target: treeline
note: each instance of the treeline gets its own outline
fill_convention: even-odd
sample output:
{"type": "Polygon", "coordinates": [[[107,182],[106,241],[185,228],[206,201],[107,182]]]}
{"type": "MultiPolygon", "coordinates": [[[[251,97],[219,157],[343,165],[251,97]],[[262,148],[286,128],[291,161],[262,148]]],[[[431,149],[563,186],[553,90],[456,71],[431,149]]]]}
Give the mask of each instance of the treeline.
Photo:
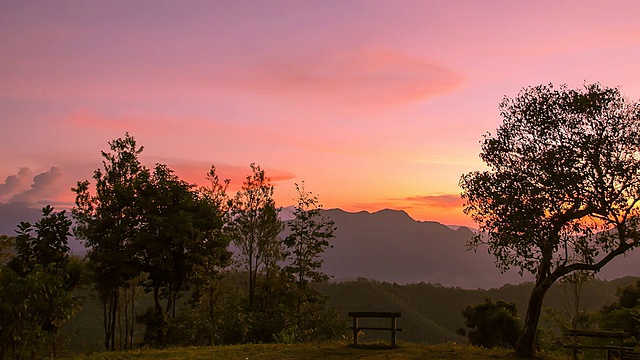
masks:
{"type": "Polygon", "coordinates": [[[0,340],[2,358],[56,356],[58,328],[80,308],[79,285],[99,304],[104,348],[111,351],[131,349],[138,346],[203,345],[254,342],[290,342],[331,339],[343,332],[344,325],[337,312],[328,308],[324,297],[310,285],[327,280],[328,276],[321,272],[321,254],[327,248],[335,230],[333,222],[320,216],[318,198],[297,184],[299,198],[291,220],[285,223],[278,216],[279,210],[273,199],[274,188],[264,171],[254,163],[240,190],[233,197],[227,194],[229,180],[220,180],[213,165],[207,175],[209,186],[199,187],[182,180],[166,165],[157,163],[152,170],[141,164],[139,157],[143,150],[130,134],[109,143],[110,151],[102,152],[102,167],[95,170],[92,181],[79,181],[73,189],[76,197],[72,215],[74,227],[64,211],[55,213],[50,206],[43,208],[43,218],[33,225],[24,222],[18,226],[18,237],[2,237],[3,255],[0,277],[0,340]],[[89,250],[82,262],[70,255],[67,238],[72,235],[83,241],[89,250]],[[137,329],[145,328],[141,337],[137,329]]]}
{"type": "MultiPolygon", "coordinates": [[[[398,335],[399,340],[433,344],[447,342],[468,342],[467,336],[473,328],[467,326],[463,313],[469,306],[484,305],[488,299],[494,302],[503,301],[515,305],[519,320],[524,318],[529,294],[533,287],[533,283],[509,284],[495,289],[463,289],[425,283],[401,284],[359,279],[358,280],[318,284],[317,289],[329,298],[329,305],[340,309],[344,317],[348,311],[381,311],[390,309],[403,313],[397,324],[406,330],[398,335]]],[[[552,286],[545,300],[543,314],[541,318],[540,346],[550,346],[557,340],[562,339],[563,331],[570,328],[605,329],[629,331],[634,325],[637,330],[633,334],[640,340],[640,318],[631,315],[640,309],[640,294],[636,277],[626,277],[610,281],[591,279],[579,282],[568,279],[552,286]],[[627,294],[624,301],[620,301],[619,294],[627,294]],[[615,315],[620,321],[611,321],[615,315]]],[[[363,340],[388,340],[388,333],[382,332],[366,331],[363,340]]]]}

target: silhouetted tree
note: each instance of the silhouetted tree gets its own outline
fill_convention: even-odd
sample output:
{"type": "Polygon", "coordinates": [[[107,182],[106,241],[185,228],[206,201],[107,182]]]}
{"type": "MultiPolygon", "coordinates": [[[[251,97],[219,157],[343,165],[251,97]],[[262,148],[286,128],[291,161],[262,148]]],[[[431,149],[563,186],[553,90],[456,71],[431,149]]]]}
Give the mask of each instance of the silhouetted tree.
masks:
{"type": "Polygon", "coordinates": [[[177,175],[165,165],[157,164],[149,180],[140,191],[138,200],[142,222],[134,245],[139,258],[141,270],[148,274],[148,279],[144,286],[153,293],[155,307],[153,312],[145,316],[147,331],[145,335],[145,341],[157,346],[164,345],[164,337],[168,329],[168,319],[175,317],[177,300],[181,293],[188,289],[193,279],[205,275],[196,273],[206,265],[213,265],[212,262],[217,261],[215,265],[224,265],[228,242],[221,232],[223,221],[218,205],[207,193],[199,191],[195,186],[179,179],[177,175]],[[161,304],[161,299],[167,299],[164,308],[161,304]]]}
{"type": "MultiPolygon", "coordinates": [[[[133,307],[120,309],[120,294],[124,291],[136,291],[127,285],[129,281],[136,278],[140,272],[133,245],[141,224],[141,215],[137,202],[141,185],[149,179],[149,171],[140,162],[138,158],[144,147],[137,147],[135,139],[127,133],[124,137],[109,142],[111,152],[102,152],[103,168],[95,170],[93,177],[95,181],[95,195],[91,194],[89,181],[78,182],[76,188],[72,189],[76,194],[75,206],[72,211],[76,224],[74,233],[77,238],[84,240],[88,250],[88,261],[94,277],[94,283],[103,307],[103,325],[105,333],[104,345],[107,350],[116,350],[116,322],[119,312],[124,312],[128,318],[134,320],[134,302],[130,303],[133,307]]],[[[133,343],[133,321],[125,327],[125,349],[133,343]]]]}
{"type": "Polygon", "coordinates": [[[465,325],[471,329],[467,334],[471,344],[487,348],[500,347],[507,347],[511,348],[515,345],[522,327],[515,303],[508,303],[501,300],[494,303],[491,299],[486,299],[485,303],[467,306],[462,314],[465,319],[465,325]]]}
{"type": "Polygon", "coordinates": [[[335,225],[333,221],[322,217],[320,213],[321,206],[318,201],[318,197],[305,190],[303,182],[302,186],[296,184],[296,189],[298,193],[298,200],[293,212],[294,218],[287,223],[289,234],[284,241],[289,262],[283,270],[293,279],[295,286],[296,323],[299,330],[313,326],[303,326],[302,322],[306,318],[313,317],[318,311],[318,306],[322,308],[322,295],[309,285],[313,282],[323,282],[328,280],[329,276],[320,270],[324,259],[320,257],[327,248],[331,247],[329,240],[334,237],[335,225]]]}
{"type": "Polygon", "coordinates": [[[66,217],[65,211],[55,212],[53,207],[47,206],[42,209],[42,218],[33,224],[26,222],[19,223],[15,243],[15,255],[8,263],[0,265],[0,353],[4,356],[10,353],[16,358],[23,358],[24,352],[29,351],[33,357],[38,349],[37,342],[40,336],[50,336],[51,351],[47,355],[57,356],[57,345],[58,331],[63,322],[70,319],[81,303],[73,293],[80,280],[80,264],[71,257],[67,239],[70,234],[71,221],[66,217]]]}
{"type": "Polygon", "coordinates": [[[544,297],[550,286],[560,278],[578,270],[596,272],[613,259],[638,245],[638,203],[640,197],[640,108],[637,103],[626,100],[617,89],[593,84],[580,89],[555,88],[551,85],[523,89],[515,99],[505,98],[500,107],[503,121],[495,136],[487,133],[482,144],[481,157],[490,170],[473,172],[463,175],[460,182],[466,202],[465,210],[480,226],[480,232],[469,245],[473,248],[486,243],[501,269],[517,268],[535,275],[535,286],[530,296],[523,331],[516,346],[516,353],[522,357],[531,357],[535,354],[534,339],[544,297]]]}
{"type": "Polygon", "coordinates": [[[640,340],[640,279],[636,284],[618,288],[616,294],[619,302],[603,307],[600,312],[600,324],[603,329],[609,330],[624,331],[630,333],[636,341],[640,340]]]}
{"type": "Polygon", "coordinates": [[[283,260],[282,240],[278,237],[283,228],[283,224],[278,216],[279,210],[276,206],[273,197],[274,188],[264,171],[258,166],[253,163],[249,165],[253,173],[246,177],[241,189],[233,199],[230,211],[230,221],[227,228],[227,232],[238,250],[241,264],[248,273],[248,305],[250,311],[254,309],[259,273],[262,277],[265,293],[265,302],[269,301],[270,285],[279,274],[278,267],[278,262],[283,260]]]}

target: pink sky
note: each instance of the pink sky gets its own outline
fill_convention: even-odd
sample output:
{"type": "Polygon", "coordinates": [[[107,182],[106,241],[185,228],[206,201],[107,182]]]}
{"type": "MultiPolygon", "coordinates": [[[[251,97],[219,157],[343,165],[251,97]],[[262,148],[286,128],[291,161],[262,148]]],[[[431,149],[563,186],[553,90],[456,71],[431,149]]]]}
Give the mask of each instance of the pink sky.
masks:
{"type": "Polygon", "coordinates": [[[608,86],[618,86],[630,99],[640,99],[640,23],[637,19],[639,1],[368,1],[58,1],[42,2],[7,1],[0,3],[0,203],[21,202],[36,205],[47,203],[70,206],[74,196],[68,189],[101,165],[100,150],[107,149],[107,142],[130,132],[145,149],[143,160],[150,167],[156,162],[166,163],[187,181],[204,183],[204,175],[213,163],[237,188],[249,171],[249,162],[258,163],[276,183],[276,202],[283,207],[295,202],[295,182],[306,181],[307,189],[319,195],[325,208],[339,207],[351,211],[390,208],[406,210],[414,219],[473,225],[462,213],[458,182],[462,173],[484,168],[478,157],[480,136],[500,125],[498,105],[504,95],[515,96],[522,87],[549,82],[574,86],[596,81],[608,86]]]}

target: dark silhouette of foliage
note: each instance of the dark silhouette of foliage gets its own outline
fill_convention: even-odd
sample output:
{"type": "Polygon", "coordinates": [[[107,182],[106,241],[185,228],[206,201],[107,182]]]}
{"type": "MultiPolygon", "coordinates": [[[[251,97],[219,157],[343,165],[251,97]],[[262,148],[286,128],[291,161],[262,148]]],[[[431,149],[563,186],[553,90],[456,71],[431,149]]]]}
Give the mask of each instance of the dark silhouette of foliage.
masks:
{"type": "Polygon", "coordinates": [[[630,333],[636,341],[640,339],[640,279],[636,284],[617,288],[616,295],[618,298],[618,302],[604,307],[600,310],[600,325],[603,329],[617,331],[624,331],[630,333]]]}
{"type": "Polygon", "coordinates": [[[316,196],[305,190],[303,182],[302,186],[295,184],[298,192],[298,202],[293,211],[294,218],[286,223],[290,233],[284,241],[288,263],[284,268],[285,273],[292,279],[295,285],[293,291],[295,311],[295,330],[288,334],[288,339],[303,340],[313,340],[315,326],[321,322],[319,318],[323,312],[326,302],[323,296],[309,284],[327,281],[330,277],[321,271],[323,261],[321,256],[327,248],[331,247],[329,240],[334,237],[335,225],[332,220],[323,218],[320,212],[321,207],[316,196]]]}
{"type": "Polygon", "coordinates": [[[466,202],[465,211],[479,224],[480,232],[469,245],[473,248],[485,243],[502,270],[514,268],[534,274],[536,278],[527,309],[523,332],[516,347],[516,353],[523,358],[535,355],[534,340],[544,297],[550,286],[559,279],[577,270],[596,272],[613,259],[638,245],[638,203],[640,197],[640,108],[637,103],[626,100],[617,89],[591,84],[579,89],[555,88],[551,85],[526,88],[515,98],[505,98],[500,106],[503,122],[495,135],[487,134],[482,143],[481,157],[490,169],[463,174],[460,182],[466,202]]]}
{"type": "Polygon", "coordinates": [[[258,286],[262,283],[262,310],[269,307],[274,283],[279,275],[278,263],[284,259],[282,240],[278,237],[283,228],[283,223],[278,217],[279,210],[276,206],[273,197],[274,188],[264,171],[259,166],[252,163],[250,167],[253,173],[246,177],[241,189],[236,195],[232,201],[230,209],[230,220],[226,230],[238,250],[240,264],[248,273],[248,310],[252,311],[256,304],[258,286]]]}
{"type": "MultiPolygon", "coordinates": [[[[198,191],[194,186],[183,181],[165,165],[158,164],[140,192],[139,198],[142,220],[135,244],[136,252],[139,258],[141,270],[148,275],[144,287],[153,293],[154,303],[153,313],[147,313],[140,318],[147,326],[145,342],[158,346],[164,345],[164,337],[168,328],[164,328],[163,324],[168,324],[168,318],[175,318],[177,301],[182,292],[189,289],[192,281],[199,277],[198,271],[213,260],[224,261],[228,258],[220,258],[220,254],[226,253],[228,242],[221,232],[223,224],[220,210],[206,193],[198,191]],[[161,299],[166,299],[165,307],[161,306],[161,299]]],[[[223,261],[215,265],[224,265],[223,261]]]]}
{"type": "Polygon", "coordinates": [[[462,313],[465,319],[465,324],[470,330],[467,335],[471,344],[487,348],[500,347],[507,347],[511,348],[515,345],[522,327],[515,303],[508,303],[501,300],[494,303],[492,300],[487,298],[484,303],[475,305],[469,305],[462,313]]]}
{"type": "Polygon", "coordinates": [[[55,212],[53,207],[47,205],[42,211],[42,218],[34,224],[23,222],[18,225],[15,241],[15,256],[5,264],[1,264],[0,271],[0,355],[22,358],[28,353],[32,356],[57,356],[58,348],[58,336],[60,325],[71,318],[80,305],[80,300],[72,294],[80,281],[80,264],[71,257],[67,239],[70,234],[71,221],[66,217],[65,211],[55,212]],[[46,342],[52,347],[47,351],[40,347],[46,342]]]}
{"type": "Polygon", "coordinates": [[[95,195],[91,194],[89,181],[79,181],[73,190],[76,194],[75,206],[72,211],[76,224],[73,235],[84,240],[88,250],[88,262],[94,278],[93,282],[103,305],[103,323],[105,335],[104,343],[106,350],[116,350],[116,327],[119,314],[124,315],[131,320],[125,327],[125,339],[124,348],[130,348],[133,344],[133,319],[135,312],[134,306],[122,308],[121,297],[125,291],[135,291],[128,283],[137,277],[140,272],[133,245],[140,225],[140,212],[137,201],[142,182],[147,181],[150,175],[148,171],[140,162],[138,157],[144,148],[137,146],[135,139],[127,133],[124,137],[109,142],[111,152],[102,152],[103,168],[95,170],[93,177],[95,181],[95,195]]]}

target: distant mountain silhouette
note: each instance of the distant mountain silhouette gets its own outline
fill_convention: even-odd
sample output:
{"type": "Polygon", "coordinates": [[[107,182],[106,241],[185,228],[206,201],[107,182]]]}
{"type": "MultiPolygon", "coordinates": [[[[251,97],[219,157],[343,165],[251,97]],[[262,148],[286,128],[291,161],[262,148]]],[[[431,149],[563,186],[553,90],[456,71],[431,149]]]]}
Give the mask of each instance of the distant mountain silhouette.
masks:
{"type": "MultiPolygon", "coordinates": [[[[364,211],[352,213],[337,209],[331,209],[322,211],[323,216],[333,219],[337,225],[336,237],[333,241],[334,248],[327,250],[324,255],[325,263],[323,268],[326,273],[334,276],[334,280],[346,280],[361,277],[383,281],[402,283],[436,283],[446,286],[474,289],[499,287],[507,283],[514,284],[533,280],[530,276],[520,277],[514,269],[502,275],[496,267],[493,256],[487,253],[486,247],[480,247],[476,252],[467,250],[465,244],[473,236],[473,232],[465,227],[460,227],[455,230],[438,222],[426,221],[416,221],[403,211],[387,209],[372,213],[364,211]]],[[[627,256],[614,259],[598,276],[603,279],[612,279],[629,275],[634,276],[640,275],[640,250],[636,250],[627,256]]]]}

